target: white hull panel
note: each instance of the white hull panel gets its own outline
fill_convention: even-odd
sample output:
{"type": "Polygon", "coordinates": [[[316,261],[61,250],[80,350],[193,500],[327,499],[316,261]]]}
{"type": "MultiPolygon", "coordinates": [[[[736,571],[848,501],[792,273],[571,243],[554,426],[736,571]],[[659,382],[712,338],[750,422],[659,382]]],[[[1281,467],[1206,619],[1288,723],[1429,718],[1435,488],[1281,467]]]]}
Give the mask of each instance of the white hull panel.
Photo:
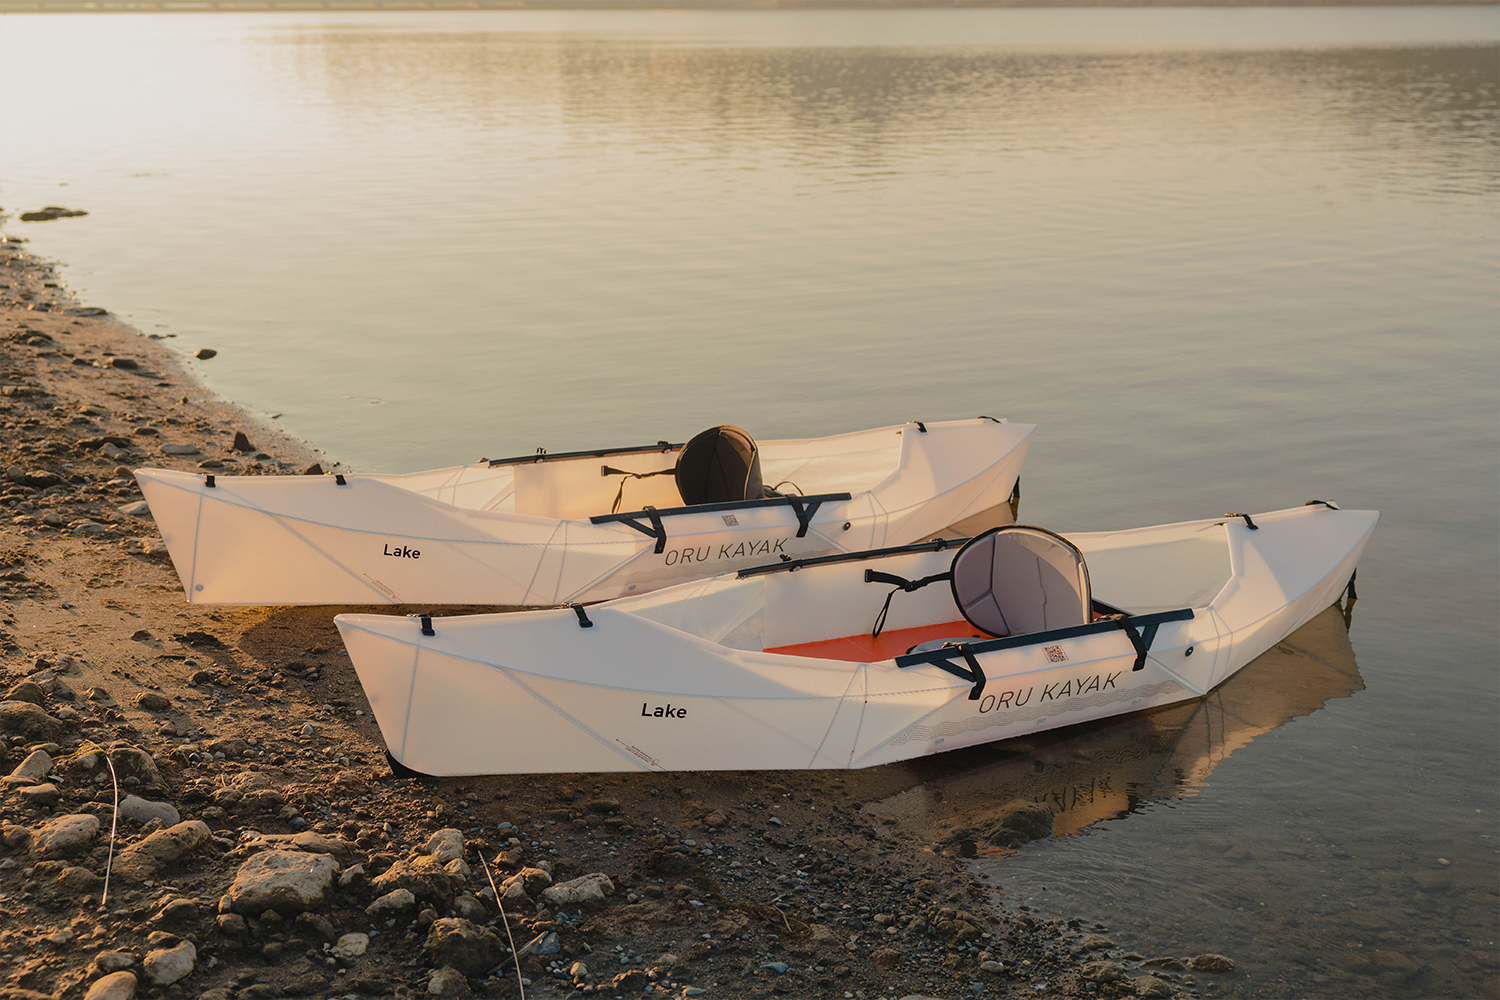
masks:
{"type": "MultiPolygon", "coordinates": [[[[1379,515],[1375,512],[1306,507],[1254,516],[1255,532],[1236,518],[1069,537],[1087,556],[1098,561],[1096,595],[1148,621],[1153,609],[1128,598],[1132,578],[1155,597],[1172,597],[1164,551],[1184,564],[1179,590],[1214,590],[1186,619],[1160,623],[1141,670],[1131,640],[1111,624],[1089,634],[1024,643],[976,654],[987,681],[976,699],[972,683],[929,663],[900,668],[894,660],[851,662],[767,650],[867,629],[886,593],[861,581],[871,566],[910,578],[941,571],[952,553],[926,551],[839,562],[744,578],[728,575],[590,607],[588,628],[568,609],[437,619],[427,637],[416,619],[344,614],[335,619],[393,758],[410,769],[433,775],[640,770],[714,770],[866,767],[1198,698],[1335,601],[1345,588],[1379,515]]],[[[901,629],[949,621],[952,597],[933,586],[892,604],[888,628],[901,629]]]]}
{"type": "MultiPolygon", "coordinates": [[[[797,559],[916,541],[1008,499],[1016,483],[1034,426],[985,419],[884,428],[820,439],[760,443],[766,483],[793,480],[809,494],[848,493],[849,499],[822,501],[799,537],[800,520],[791,505],[687,508],[663,519],[664,545],[649,534],[645,515],[636,518],[639,528],[618,520],[596,523],[610,508],[620,479],[600,475],[604,464],[637,472],[671,468],[677,451],[539,460],[491,467],[488,463],[404,476],[291,477],[215,476],[146,468],[136,474],[192,604],[479,604],[540,606],[611,599],[786,558],[797,559]]],[[[681,505],[669,476],[625,480],[624,511],[681,505]]]]}

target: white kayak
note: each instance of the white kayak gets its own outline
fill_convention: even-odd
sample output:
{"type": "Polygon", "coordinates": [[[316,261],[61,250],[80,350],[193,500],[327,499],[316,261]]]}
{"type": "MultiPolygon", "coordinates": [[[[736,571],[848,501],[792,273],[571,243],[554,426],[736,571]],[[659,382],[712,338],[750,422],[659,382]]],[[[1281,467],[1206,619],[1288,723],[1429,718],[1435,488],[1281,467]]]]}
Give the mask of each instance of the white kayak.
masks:
{"type": "Polygon", "coordinates": [[[447,618],[340,615],[335,620],[396,767],[430,775],[638,770],[852,768],[883,764],[1201,697],[1333,602],[1348,587],[1379,514],[1315,503],[1300,508],[1119,531],[1061,536],[1023,525],[994,528],[961,545],[946,541],[764,566],[590,607],[447,618]]]}
{"type": "MultiPolygon", "coordinates": [[[[405,475],[217,476],[158,469],[135,472],[191,603],[215,604],[452,604],[547,605],[621,597],[779,559],[798,559],[913,542],[1006,502],[1015,488],[1034,426],[984,418],[944,422],[919,422],[821,438],[760,442],[743,441],[758,469],[742,468],[732,491],[699,493],[685,503],[680,444],[528,456],[405,475]],[[704,496],[727,496],[722,502],[698,502],[704,496]],[[762,479],[786,495],[761,489],[762,479]]],[[[709,478],[724,471],[715,463],[699,471],[709,478]]]]}

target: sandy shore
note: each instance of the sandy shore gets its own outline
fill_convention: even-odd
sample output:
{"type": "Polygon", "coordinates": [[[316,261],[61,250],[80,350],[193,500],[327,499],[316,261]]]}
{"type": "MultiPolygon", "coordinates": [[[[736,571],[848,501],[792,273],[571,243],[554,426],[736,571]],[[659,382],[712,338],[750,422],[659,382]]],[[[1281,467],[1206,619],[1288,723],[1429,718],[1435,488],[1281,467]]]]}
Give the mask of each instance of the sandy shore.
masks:
{"type": "Polygon", "coordinates": [[[929,761],[854,772],[596,775],[408,781],[390,776],[379,735],[331,621],[344,608],[210,608],[189,606],[129,470],[146,465],[265,475],[299,473],[317,458],[312,450],[203,390],[168,350],[100,310],[79,306],[45,264],[11,242],[0,245],[0,356],[3,360],[0,556],[3,795],[0,824],[0,997],[240,997],[333,995],[518,996],[509,950],[513,937],[527,996],[894,997],[1199,995],[1183,965],[1110,954],[1096,930],[1002,906],[958,858],[972,843],[945,847],[919,824],[899,824],[863,807],[916,786],[936,772],[929,761]],[[92,746],[107,747],[130,805],[109,858],[114,787],[92,746]],[[509,901],[501,920],[481,858],[509,901]],[[258,890],[277,864],[284,882],[258,890]]]}

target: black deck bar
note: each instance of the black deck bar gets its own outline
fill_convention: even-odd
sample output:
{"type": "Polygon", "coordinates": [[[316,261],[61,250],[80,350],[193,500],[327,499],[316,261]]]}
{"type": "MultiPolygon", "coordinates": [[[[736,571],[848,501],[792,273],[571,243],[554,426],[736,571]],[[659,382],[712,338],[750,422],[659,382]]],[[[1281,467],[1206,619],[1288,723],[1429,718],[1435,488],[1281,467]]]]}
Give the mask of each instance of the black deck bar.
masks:
{"type": "MultiPolygon", "coordinates": [[[[792,506],[803,505],[809,509],[808,517],[823,502],[849,501],[853,498],[849,492],[795,497],[776,497],[654,509],[655,516],[663,518],[691,514],[738,510],[774,506],[792,506]],[[792,504],[795,499],[799,504],[792,504]]],[[[645,510],[591,516],[590,523],[627,522],[650,517],[650,513],[645,510]]],[[[648,529],[644,529],[646,534],[656,534],[648,529]]]]}
{"type": "Polygon", "coordinates": [[[486,460],[489,467],[514,464],[528,464],[556,460],[561,460],[656,452],[663,453],[683,448],[684,444],[661,441],[653,445],[569,452],[565,453],[537,453],[515,457],[486,460]]]}
{"type": "MultiPolygon", "coordinates": [[[[1121,630],[1120,619],[1110,618],[1086,624],[1047,631],[966,643],[972,653],[979,654],[999,650],[1034,645],[1088,635],[1121,630]]],[[[1190,620],[1196,616],[1192,608],[1134,616],[1129,616],[1126,620],[1136,627],[1143,629],[1168,622],[1190,620]]],[[[943,665],[941,661],[949,660],[957,654],[955,649],[945,648],[920,653],[897,656],[895,661],[898,668],[927,664],[943,665]]]]}
{"type": "Polygon", "coordinates": [[[957,549],[967,542],[968,538],[940,539],[900,546],[792,560],[743,569],[736,574],[739,579],[779,572],[787,572],[813,566],[864,560],[908,553],[938,551],[950,548],[957,549]]]}

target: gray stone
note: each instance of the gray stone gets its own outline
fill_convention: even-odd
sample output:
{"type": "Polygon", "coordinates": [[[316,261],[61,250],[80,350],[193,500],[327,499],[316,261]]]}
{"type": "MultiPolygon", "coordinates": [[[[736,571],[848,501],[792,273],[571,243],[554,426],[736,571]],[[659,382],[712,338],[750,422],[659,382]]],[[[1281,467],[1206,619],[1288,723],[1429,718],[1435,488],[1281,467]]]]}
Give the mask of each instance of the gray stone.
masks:
{"type": "Polygon", "coordinates": [[[183,941],[174,947],[157,949],[148,953],[142,963],[147,976],[155,985],[166,986],[181,980],[192,973],[196,959],[196,949],[191,941],[183,941]]]}
{"type": "Polygon", "coordinates": [[[132,794],[127,796],[120,802],[120,817],[139,824],[144,824],[154,819],[160,820],[165,826],[171,826],[180,822],[180,816],[176,808],[167,803],[147,800],[132,794]]]}
{"type": "Polygon", "coordinates": [[[422,856],[417,858],[400,860],[372,880],[372,886],[377,893],[386,893],[399,889],[409,889],[417,898],[436,904],[445,909],[450,907],[455,893],[463,888],[463,880],[445,869],[442,863],[432,856],[422,856]]]}
{"type": "Polygon", "coordinates": [[[333,856],[343,865],[361,854],[357,845],[347,840],[310,831],[303,831],[295,834],[260,834],[247,841],[244,846],[248,851],[273,850],[293,850],[333,856]]]}
{"type": "Polygon", "coordinates": [[[128,516],[143,517],[150,517],[150,511],[149,504],[143,500],[121,506],[117,509],[119,512],[128,516]]]}
{"type": "Polygon", "coordinates": [[[543,891],[542,900],[553,908],[570,910],[601,907],[607,904],[607,897],[615,892],[615,886],[611,879],[603,873],[591,873],[569,881],[553,885],[543,891]]]}
{"type": "Polygon", "coordinates": [[[21,776],[40,780],[52,771],[54,764],[53,758],[44,750],[38,749],[29,754],[11,773],[16,776],[21,776]]]}
{"type": "Polygon", "coordinates": [[[441,918],[434,921],[422,949],[431,956],[435,965],[452,967],[466,975],[481,977],[497,967],[505,957],[505,948],[500,938],[493,931],[462,918],[441,918]]]}
{"type": "Polygon", "coordinates": [[[454,906],[455,915],[478,922],[482,922],[488,919],[489,915],[487,909],[481,901],[472,895],[464,894],[455,899],[454,906]]]}
{"type": "Polygon", "coordinates": [[[1211,953],[1205,953],[1192,958],[1189,964],[1194,971],[1213,974],[1222,974],[1232,972],[1235,966],[1232,960],[1222,955],[1211,953]]]}
{"type": "Polygon", "coordinates": [[[126,848],[120,855],[115,871],[126,880],[141,881],[154,878],[157,873],[186,854],[206,844],[211,839],[211,832],[203,821],[193,820],[179,823],[166,829],[151,834],[141,841],[126,848]]]}
{"type": "Polygon", "coordinates": [[[4,696],[5,701],[21,701],[31,703],[40,706],[45,703],[45,692],[40,684],[31,680],[16,683],[4,696]]]}
{"type": "Polygon", "coordinates": [[[119,780],[123,782],[128,778],[134,778],[143,786],[161,786],[161,781],[159,772],[151,755],[136,747],[124,746],[117,746],[109,749],[109,759],[119,780]]]}
{"type": "Polygon", "coordinates": [[[1146,975],[1134,979],[1132,983],[1136,996],[1148,1000],[1167,1000],[1174,996],[1174,991],[1170,983],[1156,976],[1146,975]]]}
{"type": "Polygon", "coordinates": [[[352,932],[339,937],[331,950],[332,954],[340,958],[349,959],[361,956],[366,952],[369,944],[369,935],[359,932],[352,932]]]}
{"type": "Polygon", "coordinates": [[[216,921],[221,932],[227,935],[237,937],[248,933],[248,925],[243,916],[232,913],[222,913],[217,916],[216,921]]]}
{"type": "Polygon", "coordinates": [[[456,859],[462,859],[465,853],[463,833],[457,829],[445,828],[434,833],[425,844],[422,852],[435,858],[441,863],[445,864],[456,859]]]}
{"type": "Polygon", "coordinates": [[[1082,951],[1089,951],[1110,949],[1115,947],[1115,943],[1107,937],[1097,934],[1089,934],[1081,940],[1077,948],[1082,951]]]}
{"type": "Polygon", "coordinates": [[[1116,982],[1125,978],[1123,966],[1117,963],[1106,961],[1092,961],[1083,964],[1079,971],[1080,976],[1085,980],[1106,983],[1116,982]]]}
{"type": "Polygon", "coordinates": [[[20,788],[19,793],[20,797],[32,806],[46,808],[54,806],[60,801],[61,795],[56,785],[51,783],[44,783],[34,786],[20,788]]]}
{"type": "Polygon", "coordinates": [[[76,896],[87,895],[99,889],[102,885],[102,878],[90,869],[76,866],[64,867],[64,869],[59,873],[56,884],[66,891],[76,896]]]}
{"type": "Polygon", "coordinates": [[[199,448],[195,445],[183,443],[170,443],[161,445],[161,450],[162,454],[172,456],[181,456],[196,455],[201,453],[199,448]]]}
{"type": "Polygon", "coordinates": [[[1017,849],[1029,841],[1045,838],[1052,834],[1055,814],[1050,805],[1023,800],[1006,804],[1000,811],[998,824],[992,828],[987,838],[992,845],[1017,849]]]}
{"type": "Polygon", "coordinates": [[[339,870],[337,862],[331,856],[297,851],[273,850],[256,855],[241,865],[227,894],[231,909],[242,914],[259,914],[268,908],[285,915],[321,907],[339,870]]]}
{"type": "Polygon", "coordinates": [[[29,740],[51,741],[59,735],[63,728],[63,723],[49,714],[39,706],[27,701],[2,701],[0,705],[0,733],[21,736],[29,740]]]}
{"type": "Polygon", "coordinates": [[[101,973],[111,973],[127,969],[135,965],[140,961],[140,957],[136,953],[123,949],[100,952],[94,959],[94,968],[101,973]]]}
{"type": "Polygon", "coordinates": [[[461,1000],[472,995],[467,979],[464,974],[451,967],[445,967],[438,970],[433,976],[428,985],[427,994],[432,997],[457,998],[461,1000]]]}
{"type": "Polygon", "coordinates": [[[417,904],[417,897],[408,889],[396,889],[381,896],[367,906],[365,911],[367,915],[377,918],[410,910],[415,908],[417,904]]]}
{"type": "Polygon", "coordinates": [[[84,1000],[134,1000],[138,980],[134,974],[124,971],[119,971],[104,976],[91,985],[85,995],[84,1000]]]}
{"type": "Polygon", "coordinates": [[[1001,962],[994,960],[989,960],[981,963],[980,967],[982,971],[994,974],[1004,973],[1005,967],[1001,962]]]}
{"type": "Polygon", "coordinates": [[[147,711],[156,712],[165,711],[171,707],[171,700],[158,691],[147,690],[137,695],[135,702],[137,706],[147,711]]]}
{"type": "Polygon", "coordinates": [[[54,818],[32,833],[31,852],[33,856],[41,858],[55,858],[81,852],[89,848],[98,833],[100,826],[98,817],[87,814],[75,814],[54,818]]]}

